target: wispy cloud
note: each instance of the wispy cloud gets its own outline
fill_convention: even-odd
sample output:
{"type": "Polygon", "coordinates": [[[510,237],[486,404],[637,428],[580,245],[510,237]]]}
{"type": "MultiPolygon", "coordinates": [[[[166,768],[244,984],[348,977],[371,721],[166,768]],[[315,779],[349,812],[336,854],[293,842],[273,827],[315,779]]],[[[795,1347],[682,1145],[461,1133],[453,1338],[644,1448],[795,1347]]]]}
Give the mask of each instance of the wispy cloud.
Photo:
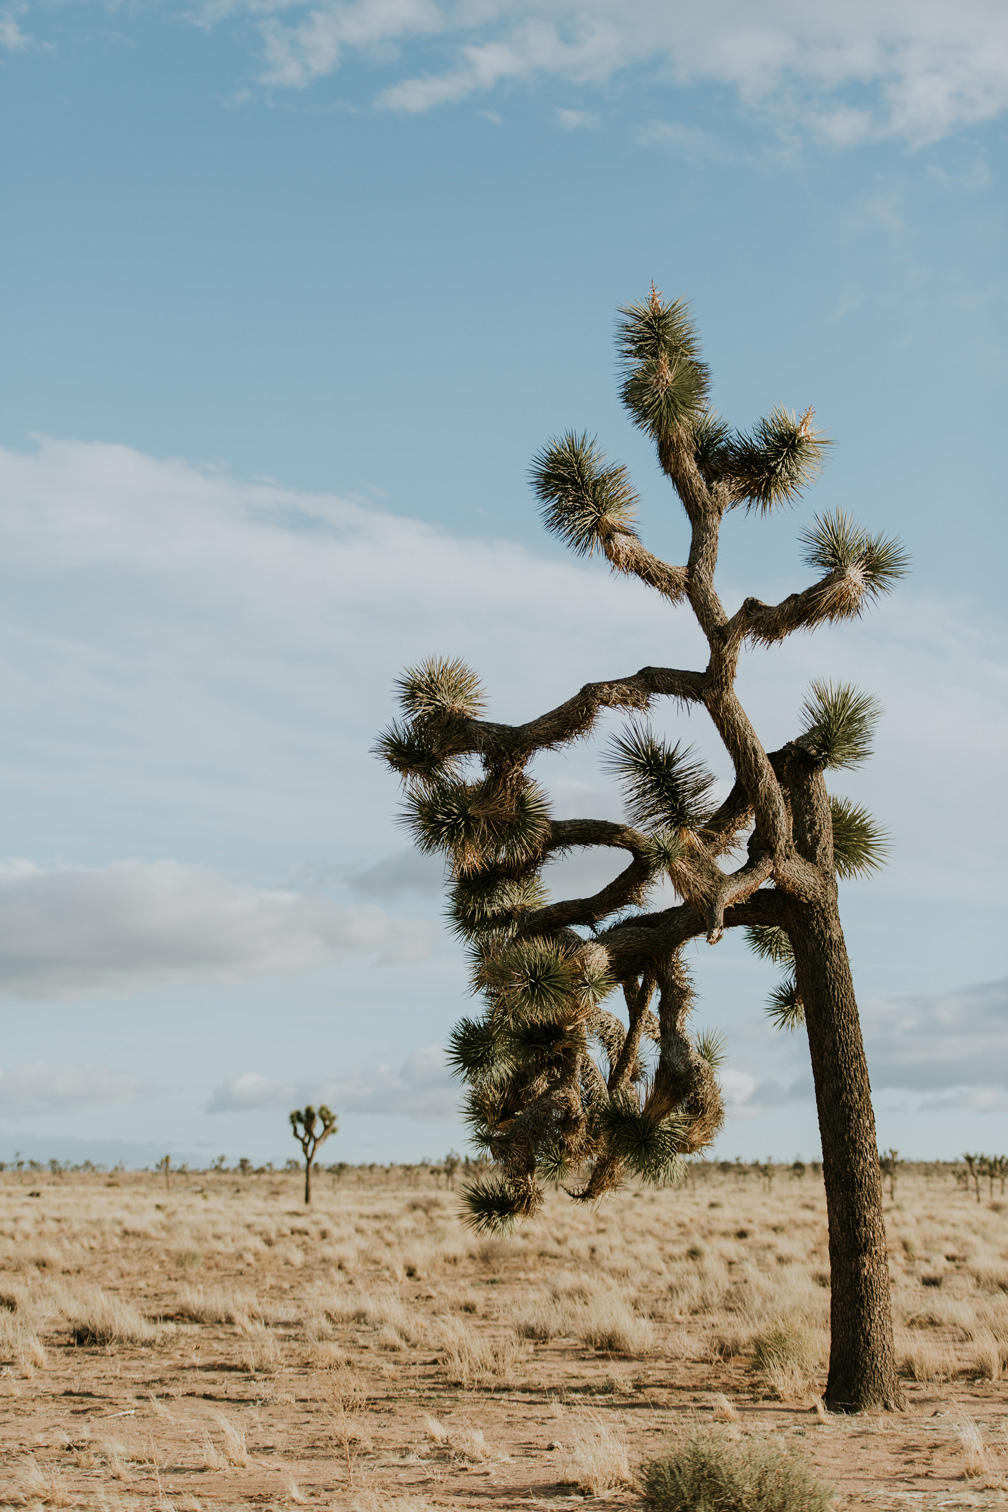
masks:
{"type": "MultiPolygon", "coordinates": [[[[760,114],[786,130],[805,130],[840,148],[891,135],[919,145],[1000,115],[1008,104],[1008,12],[995,0],[966,0],[954,7],[941,0],[860,0],[841,6],[795,5],[792,0],[769,0],[756,7],[744,0],[713,0],[701,7],[675,0],[397,0],[235,0],[223,13],[248,12],[259,25],[266,50],[265,78],[270,84],[303,87],[336,70],[351,48],[389,65],[387,48],[425,39],[424,68],[417,72],[408,55],[399,62],[400,76],[379,94],[380,106],[414,113],[486,93],[502,85],[557,80],[587,88],[608,84],[636,70],[673,88],[710,82],[733,89],[742,109],[760,114]]],[[[221,7],[207,6],[204,18],[222,15],[221,7]]]]}
{"type": "Polygon", "coordinates": [[[381,961],[413,960],[433,950],[435,927],[426,921],[397,920],[375,906],[342,907],[324,898],[239,886],[210,869],[170,862],[120,861],[101,868],[62,866],[47,870],[24,861],[0,864],[0,997],[64,1000],[95,994],[123,994],[158,987],[201,982],[234,983],[266,973],[292,973],[316,967],[348,955],[369,955],[381,961]]]}
{"type": "Polygon", "coordinates": [[[120,1103],[134,1103],[157,1094],[156,1084],[130,1074],[95,1065],[61,1066],[42,1061],[33,1061],[0,1070],[0,1105],[9,1109],[14,1105],[36,1105],[61,1110],[120,1103]]]}
{"type": "Polygon", "coordinates": [[[342,1073],[298,1084],[256,1072],[245,1072],[225,1078],[214,1090],[206,1111],[220,1113],[288,1109],[306,1102],[325,1102],[342,1112],[406,1115],[422,1122],[452,1122],[458,1114],[459,1090],[448,1069],[443,1048],[429,1044],[410,1053],[399,1065],[387,1064],[356,1068],[342,1073]]]}
{"type": "Polygon", "coordinates": [[[557,107],[555,111],[556,120],[561,129],[571,131],[582,129],[595,130],[600,126],[600,117],[595,112],[557,107]]]}
{"type": "Polygon", "coordinates": [[[988,1109],[1004,1105],[1008,1096],[1008,978],[940,994],[921,994],[866,1006],[863,1013],[874,1087],[899,1089],[939,1095],[943,1104],[988,1109]]]}
{"type": "Polygon", "coordinates": [[[706,131],[682,122],[651,120],[638,128],[635,135],[640,145],[659,146],[675,156],[692,163],[723,160],[729,155],[721,144],[706,131]]]}
{"type": "Polygon", "coordinates": [[[20,28],[19,19],[27,10],[27,4],[15,4],[0,8],[0,47],[11,52],[21,51],[29,47],[32,39],[20,28]]]}

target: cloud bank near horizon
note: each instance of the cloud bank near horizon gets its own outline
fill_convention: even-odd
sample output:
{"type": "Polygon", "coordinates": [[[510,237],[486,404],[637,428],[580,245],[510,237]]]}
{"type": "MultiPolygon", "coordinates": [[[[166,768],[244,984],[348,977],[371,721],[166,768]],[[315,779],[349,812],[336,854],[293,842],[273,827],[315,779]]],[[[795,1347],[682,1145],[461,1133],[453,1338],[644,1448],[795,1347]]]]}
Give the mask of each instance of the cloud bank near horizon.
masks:
{"type": "Polygon", "coordinates": [[[212,1114],[284,1109],[323,1102],[339,1112],[404,1115],[424,1123],[447,1123],[457,1121],[461,1092],[448,1067],[444,1049],[433,1043],[410,1052],[399,1065],[381,1064],[363,1067],[300,1084],[252,1071],[226,1077],[215,1088],[206,1109],[212,1114]]]}
{"type": "Polygon", "coordinates": [[[370,957],[380,964],[417,960],[433,953],[436,928],[426,920],[397,919],[375,905],[343,907],[323,897],[239,886],[209,868],[168,861],[148,862],[125,860],[98,868],[65,865],[46,869],[27,861],[0,863],[0,997],[28,1000],[69,1001],[91,995],[119,996],[165,987],[243,982],[264,974],[290,974],[313,969],[351,955],[370,957]]]}

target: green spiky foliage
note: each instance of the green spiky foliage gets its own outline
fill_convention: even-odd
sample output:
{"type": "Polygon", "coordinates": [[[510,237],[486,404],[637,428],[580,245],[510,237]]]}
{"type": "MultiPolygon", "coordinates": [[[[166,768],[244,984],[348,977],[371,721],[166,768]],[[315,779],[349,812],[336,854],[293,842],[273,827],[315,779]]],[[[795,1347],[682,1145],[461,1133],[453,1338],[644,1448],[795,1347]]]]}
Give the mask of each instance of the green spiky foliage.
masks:
{"type": "Polygon", "coordinates": [[[779,506],[794,503],[821,470],[824,450],[830,443],[811,426],[812,410],[799,417],[780,406],[758,422],[751,433],[735,436],[730,443],[730,457],[726,470],[729,474],[732,502],[764,514],[779,506]]]}
{"type": "Polygon", "coordinates": [[[681,830],[663,826],[647,836],[646,859],[655,876],[668,876],[678,864],[682,862],[688,853],[688,847],[681,830]]]}
{"type": "Polygon", "coordinates": [[[401,706],[414,721],[441,717],[477,718],[485,707],[482,687],[476,674],[459,658],[433,657],[405,671],[397,683],[401,706]]]}
{"type": "Polygon", "coordinates": [[[685,1128],[683,1118],[674,1114],[656,1116],[630,1098],[619,1097],[608,1102],[601,1112],[600,1121],[606,1134],[610,1154],[621,1160],[625,1166],[647,1184],[657,1186],[677,1185],[685,1175],[682,1154],[685,1128]]]}
{"type": "Polygon", "coordinates": [[[621,397],[636,424],[657,440],[676,434],[699,418],[705,412],[709,375],[700,357],[699,343],[686,300],[664,301],[654,286],[649,300],[621,307],[616,339],[623,370],[621,397]]]}
{"type": "Polygon", "coordinates": [[[514,934],[525,912],[544,905],[547,895],[537,875],[512,876],[495,869],[459,877],[452,888],[448,913],[454,932],[463,940],[473,940],[493,936],[514,934]]]}
{"type": "Polygon", "coordinates": [[[805,1022],[804,1006],[794,977],[790,976],[785,978],[774,987],[766,1002],[766,1011],[776,1028],[793,1031],[805,1022]]]}
{"type": "Polygon", "coordinates": [[[798,742],[821,766],[835,769],[856,767],[870,757],[872,750],[872,736],[882,708],[877,699],[849,685],[814,680],[802,705],[801,714],[805,726],[798,742]]]}
{"type": "Polygon", "coordinates": [[[695,459],[706,480],[710,483],[718,482],[730,467],[732,454],[731,446],[732,436],[730,426],[715,412],[706,408],[692,421],[692,441],[695,459]]]}
{"type": "Polygon", "coordinates": [[[501,1234],[509,1232],[522,1212],[521,1203],[511,1188],[501,1178],[479,1179],[467,1185],[462,1192],[463,1203],[471,1226],[478,1232],[501,1234]]]}
{"type": "Polygon", "coordinates": [[[831,796],[834,865],[837,875],[843,879],[867,876],[882,868],[888,857],[890,847],[888,834],[863,807],[846,798],[831,796]]]}
{"type": "Polygon", "coordinates": [[[745,931],[747,943],[756,955],[775,964],[793,967],[794,961],[793,949],[788,935],[781,927],[774,925],[749,926],[745,931]]]}
{"type": "Polygon", "coordinates": [[[825,574],[835,574],[851,578],[854,591],[850,599],[851,613],[862,613],[865,600],[872,601],[891,590],[909,569],[909,555],[897,540],[880,534],[870,534],[839,509],[815,518],[813,524],[799,532],[805,562],[825,574]]]}
{"type": "Polygon", "coordinates": [[[425,782],[408,795],[402,818],[420,851],[430,854],[441,852],[448,856],[455,876],[464,877],[496,867],[519,867],[537,858],[548,830],[548,803],[541,789],[530,780],[504,801],[491,783],[446,779],[425,782]]]}
{"type": "Polygon", "coordinates": [[[618,531],[633,532],[638,497],[623,465],[608,463],[595,438],[569,433],[557,441],[551,442],[534,458],[530,474],[533,488],[542,506],[541,515],[545,527],[566,542],[577,555],[592,555],[618,531]]]}
{"type": "Polygon", "coordinates": [[[373,749],[374,753],[401,776],[406,784],[416,783],[431,786],[451,778],[457,770],[457,763],[437,752],[417,726],[396,721],[380,734],[373,749]]]}
{"type": "Polygon", "coordinates": [[[611,740],[607,766],[619,779],[624,792],[628,814],[633,822],[644,827],[661,826],[675,833],[698,830],[706,823],[710,812],[709,796],[715,780],[700,762],[692,760],[692,749],[679,743],[671,747],[643,723],[634,722],[611,740]]]}
{"type": "Polygon", "coordinates": [[[723,1064],[727,1053],[726,1041],[722,1033],[712,1030],[705,1030],[697,1037],[696,1046],[697,1052],[715,1072],[723,1064]]]}

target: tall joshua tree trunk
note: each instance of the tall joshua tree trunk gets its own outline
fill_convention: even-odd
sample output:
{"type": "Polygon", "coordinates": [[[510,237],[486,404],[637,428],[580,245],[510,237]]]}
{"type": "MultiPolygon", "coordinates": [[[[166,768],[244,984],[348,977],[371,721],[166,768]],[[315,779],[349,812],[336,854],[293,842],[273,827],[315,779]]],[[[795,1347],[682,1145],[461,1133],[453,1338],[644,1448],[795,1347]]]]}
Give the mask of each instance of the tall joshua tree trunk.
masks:
{"type": "Polygon", "coordinates": [[[890,1302],[890,1284],[880,1171],[870,1084],[857,1005],[839,913],[834,905],[792,905],[794,920],[789,929],[794,951],[796,978],[803,1005],[816,1093],[828,1218],[831,1291],[831,1343],[826,1405],[834,1411],[857,1411],[875,1407],[894,1409],[906,1405],[896,1374],[890,1302]]]}
{"type": "Polygon", "coordinates": [[[877,1139],[868,1068],[851,969],[839,913],[833,811],[821,769],[806,750],[792,747],[783,766],[792,811],[792,832],[796,847],[822,880],[816,896],[804,899],[793,896],[783,902],[782,919],[793,953],[796,998],[803,1008],[816,1096],[828,1221],[831,1289],[831,1341],[826,1403],[832,1410],[849,1412],[873,1408],[899,1409],[906,1405],[896,1371],[890,1299],[890,1284],[877,1139]]]}
{"type": "Polygon", "coordinates": [[[378,750],[407,787],[406,818],[421,849],[446,856],[452,875],[450,918],[473,955],[473,984],[486,1000],[481,1017],[463,1019],[452,1034],[451,1061],[468,1084],[467,1114],[473,1137],[493,1159],[498,1175],[466,1189],[474,1225],[500,1229],[537,1210],[545,1181],[587,1172],[580,1199],[597,1199],[629,1173],[658,1184],[682,1175],[682,1158],[711,1144],[724,1118],[715,1072],[721,1052],[717,1037],[691,1032],[692,990],[681,951],[697,935],[716,945],[726,928],[745,926],[756,952],[791,970],[769,1000],[779,1027],[807,1024],[821,1130],[833,1283],[831,1360],[825,1402],[837,1411],[901,1405],[894,1363],[880,1175],[867,1067],[838,907],[837,879],[871,872],[886,848],[882,833],[863,809],[827,793],[823,772],[856,765],[869,755],[877,704],[851,687],[814,682],[801,709],[802,732],[779,751],[766,752],[734,687],[741,652],[823,623],[855,618],[902,575],[907,561],[897,542],[864,531],[839,510],[817,518],[801,537],[817,581],[772,606],[750,596],[730,613],[715,586],[720,530],[738,507],[764,514],[794,501],[818,470],[826,443],[804,416],[776,409],[748,433],[734,432],[708,404],[709,376],[686,305],[652,296],[621,311],[622,398],[635,423],[655,440],[659,464],[683,505],[690,533],[685,565],[666,564],[644,547],[635,525],[636,496],[625,468],[609,461],[591,437],[572,433],[550,442],[534,461],[532,477],[546,526],[581,555],[603,554],[613,571],[635,577],[673,606],[687,603],[706,641],[710,659],[703,671],[653,667],[585,687],[555,709],[515,727],[486,720],[479,678],[461,662],[434,659],[406,671],[398,687],[404,717],[381,736],[378,750]],[[535,755],[588,735],[602,710],[627,710],[630,722],[610,742],[607,763],[625,793],[627,821],[553,818],[546,795],[526,770],[535,755]],[[712,776],[679,741],[673,745],[649,726],[646,713],[661,698],[707,712],[734,769],[735,787],[715,808],[712,776]],[[622,870],[593,896],[551,902],[542,875],[558,855],[597,846],[624,853],[622,870]],[[681,903],[649,909],[651,890],[670,882],[681,903]]]}

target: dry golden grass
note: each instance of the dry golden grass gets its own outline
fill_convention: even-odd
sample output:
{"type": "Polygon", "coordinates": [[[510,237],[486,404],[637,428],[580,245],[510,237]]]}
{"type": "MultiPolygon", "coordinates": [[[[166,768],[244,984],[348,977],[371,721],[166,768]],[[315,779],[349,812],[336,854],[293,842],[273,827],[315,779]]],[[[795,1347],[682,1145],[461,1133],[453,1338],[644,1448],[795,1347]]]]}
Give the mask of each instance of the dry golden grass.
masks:
{"type": "Polygon", "coordinates": [[[578,1493],[626,1509],[641,1505],[632,1481],[640,1464],[692,1423],[707,1422],[742,1443],[783,1435],[805,1449],[850,1508],[931,1508],[962,1493],[1002,1505],[1008,1454],[1005,1372],[1008,1368],[1008,1210],[968,1198],[947,1178],[901,1175],[895,1205],[887,1205],[897,1345],[912,1409],[892,1419],[833,1419],[816,1408],[828,1357],[829,1285],[821,1183],[779,1173],[771,1189],[705,1169],[682,1192],[626,1191],[594,1210],[552,1193],[538,1218],[506,1241],[476,1237],[465,1228],[451,1194],[374,1181],[319,1179],[312,1209],[304,1211],[295,1177],[202,1176],[171,1186],[142,1175],[39,1177],[0,1177],[0,1467],[0,1505],[108,1508],[110,1512],[312,1507],[340,1512],[546,1505],[578,1493]]]}

